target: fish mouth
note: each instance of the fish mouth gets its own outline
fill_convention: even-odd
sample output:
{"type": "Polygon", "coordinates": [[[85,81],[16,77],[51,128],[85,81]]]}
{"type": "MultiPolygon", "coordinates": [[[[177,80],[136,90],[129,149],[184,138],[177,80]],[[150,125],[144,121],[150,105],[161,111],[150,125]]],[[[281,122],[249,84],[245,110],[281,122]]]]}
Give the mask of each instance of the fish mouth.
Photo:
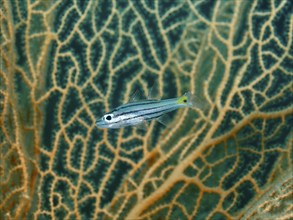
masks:
{"type": "Polygon", "coordinates": [[[108,127],[106,123],[101,119],[97,119],[96,122],[96,126],[99,128],[107,128],[108,127]]]}

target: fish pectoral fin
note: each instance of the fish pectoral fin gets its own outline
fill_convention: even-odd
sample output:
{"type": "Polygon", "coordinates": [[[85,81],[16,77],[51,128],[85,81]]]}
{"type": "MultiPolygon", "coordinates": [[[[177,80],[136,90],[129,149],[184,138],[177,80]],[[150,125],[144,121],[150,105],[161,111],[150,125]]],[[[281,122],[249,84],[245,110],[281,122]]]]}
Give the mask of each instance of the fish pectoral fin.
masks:
{"type": "Polygon", "coordinates": [[[165,114],[166,115],[163,115],[157,118],[156,120],[162,124],[167,127],[171,122],[172,121],[170,117],[169,116],[165,114]]]}
{"type": "Polygon", "coordinates": [[[148,127],[148,123],[146,121],[142,121],[142,122],[134,126],[136,129],[146,131],[148,127]]]}

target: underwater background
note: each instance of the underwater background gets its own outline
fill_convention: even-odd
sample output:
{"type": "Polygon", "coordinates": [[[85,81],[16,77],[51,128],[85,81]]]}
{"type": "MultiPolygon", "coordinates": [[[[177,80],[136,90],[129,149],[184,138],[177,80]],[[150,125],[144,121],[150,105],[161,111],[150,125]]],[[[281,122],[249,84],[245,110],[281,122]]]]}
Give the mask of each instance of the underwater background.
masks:
{"type": "Polygon", "coordinates": [[[293,9],[291,0],[221,0],[173,0],[165,1],[143,0],[65,0],[1,0],[0,119],[0,219],[215,219],[292,219],[292,195],[293,179],[292,174],[293,68],[292,59],[293,9]],[[146,96],[153,84],[160,98],[171,98],[179,96],[189,90],[207,103],[205,109],[182,109],[170,114],[173,122],[166,128],[154,120],[145,131],[132,127],[117,130],[97,129],[94,121],[113,108],[127,102],[137,88],[146,96]]]}

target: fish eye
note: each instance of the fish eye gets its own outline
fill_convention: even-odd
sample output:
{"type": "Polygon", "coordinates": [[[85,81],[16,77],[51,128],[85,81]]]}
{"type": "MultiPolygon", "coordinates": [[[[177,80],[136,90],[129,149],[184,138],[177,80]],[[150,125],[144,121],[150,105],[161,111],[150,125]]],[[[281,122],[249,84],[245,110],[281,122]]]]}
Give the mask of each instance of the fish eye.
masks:
{"type": "Polygon", "coordinates": [[[105,118],[108,122],[109,121],[112,119],[112,115],[106,115],[105,118]]]}

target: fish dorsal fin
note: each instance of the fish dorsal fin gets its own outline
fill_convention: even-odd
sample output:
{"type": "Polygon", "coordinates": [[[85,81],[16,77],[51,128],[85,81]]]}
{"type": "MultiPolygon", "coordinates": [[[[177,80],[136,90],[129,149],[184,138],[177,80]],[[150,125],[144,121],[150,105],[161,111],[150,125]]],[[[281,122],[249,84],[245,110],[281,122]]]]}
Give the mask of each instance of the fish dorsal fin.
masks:
{"type": "Polygon", "coordinates": [[[158,83],[153,83],[153,84],[149,90],[148,92],[148,96],[147,99],[152,100],[158,100],[162,97],[160,97],[158,92],[157,89],[158,89],[156,85],[158,83]]]}
{"type": "Polygon", "coordinates": [[[145,97],[144,92],[140,89],[139,88],[135,90],[135,91],[130,97],[129,102],[136,102],[142,100],[148,99],[149,100],[158,100],[160,99],[159,94],[157,90],[155,83],[156,84],[155,82],[148,91],[148,93],[147,97],[145,97]]]}
{"type": "Polygon", "coordinates": [[[143,93],[140,89],[136,89],[134,93],[130,96],[129,102],[136,102],[143,99],[142,95],[143,93]]]}

